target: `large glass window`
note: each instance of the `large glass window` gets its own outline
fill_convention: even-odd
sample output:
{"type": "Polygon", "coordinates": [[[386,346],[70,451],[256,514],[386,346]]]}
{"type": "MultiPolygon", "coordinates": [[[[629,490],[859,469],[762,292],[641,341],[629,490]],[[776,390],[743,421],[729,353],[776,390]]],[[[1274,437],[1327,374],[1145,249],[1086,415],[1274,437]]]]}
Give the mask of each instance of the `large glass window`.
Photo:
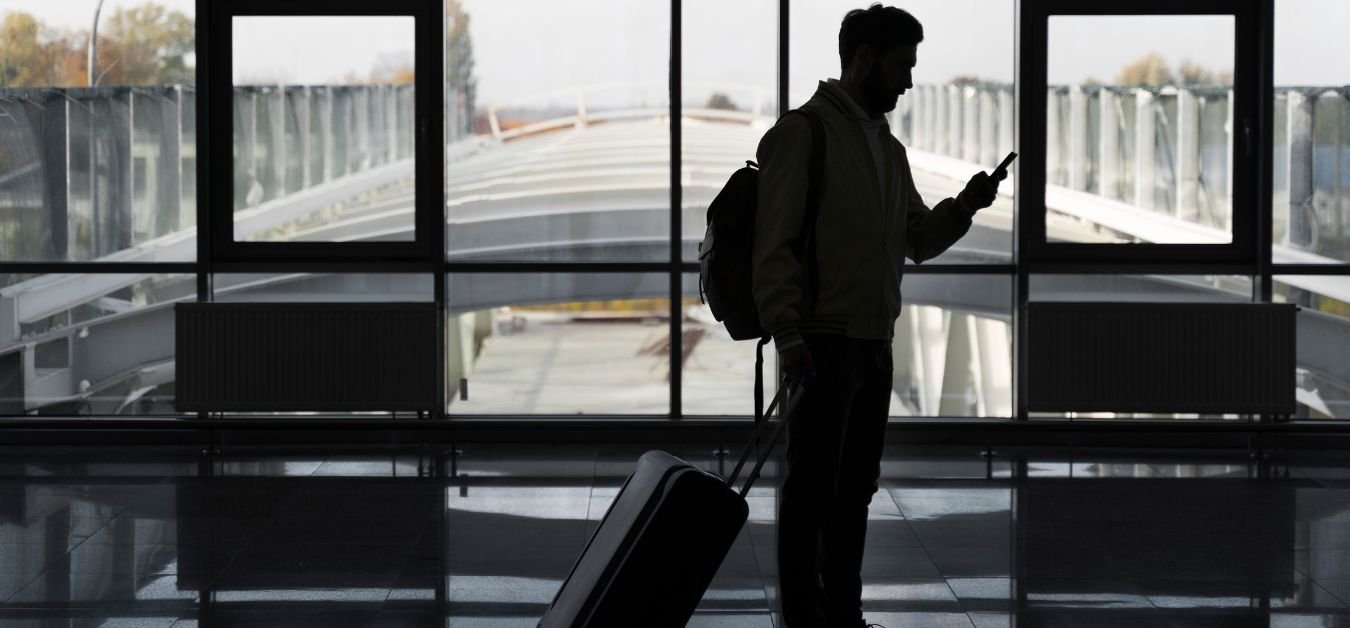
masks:
{"type": "Polygon", "coordinates": [[[1233,16],[1055,16],[1048,20],[1046,139],[1046,237],[1049,242],[1102,243],[1223,244],[1231,242],[1232,119],[1235,25],[1233,16]]]}
{"type": "Polygon", "coordinates": [[[1350,5],[1334,0],[1281,0],[1275,4],[1275,117],[1273,152],[1273,258],[1276,263],[1326,264],[1350,262],[1350,87],[1350,66],[1332,60],[1341,58],[1338,42],[1350,24],[1350,5]]]}
{"type": "Polygon", "coordinates": [[[1009,417],[1013,416],[1012,391],[1011,278],[999,275],[961,275],[915,274],[905,278],[903,284],[904,304],[896,324],[892,350],[894,371],[890,414],[894,417],[1009,417]]]}
{"type": "Polygon", "coordinates": [[[1302,308],[1297,316],[1297,358],[1296,395],[1299,418],[1322,419],[1350,419],[1350,363],[1345,359],[1346,347],[1350,347],[1350,276],[1289,275],[1275,277],[1274,292],[1276,302],[1295,303],[1302,308]]]}
{"type": "Polygon", "coordinates": [[[141,415],[174,414],[175,348],[173,301],[195,300],[195,276],[172,274],[95,274],[91,275],[8,275],[0,285],[0,319],[4,324],[0,331],[0,415],[141,415]]]}
{"type": "Polygon", "coordinates": [[[670,259],[669,2],[605,0],[580,4],[538,1],[463,0],[452,4],[452,37],[462,27],[468,31],[451,44],[451,126],[468,131],[449,147],[447,178],[447,253],[450,260],[546,261],[666,261],[670,259]]]}
{"type": "Polygon", "coordinates": [[[698,244],[705,232],[708,207],[733,172],[744,166],[746,160],[755,160],[759,139],[777,118],[777,25],[778,3],[773,0],[751,0],[729,3],[712,0],[688,0],[683,3],[682,113],[681,128],[683,260],[697,260],[698,244]]]}
{"type": "Polygon", "coordinates": [[[414,63],[415,19],[410,16],[309,16],[234,16],[232,49],[233,121],[233,200],[235,239],[245,241],[414,241],[414,63]]]}
{"type": "Polygon", "coordinates": [[[636,414],[664,415],[669,412],[671,360],[669,281],[666,275],[617,273],[591,274],[453,274],[448,277],[447,373],[450,382],[451,414],[531,415],[636,414]]]}
{"type": "MultiPolygon", "coordinates": [[[[924,26],[924,41],[917,47],[917,64],[913,72],[914,88],[899,96],[895,109],[887,114],[891,131],[905,146],[917,190],[929,207],[958,194],[975,171],[991,171],[1014,146],[1014,115],[1015,3],[1002,0],[919,0],[902,5],[924,26]]],[[[791,2],[789,107],[803,105],[817,89],[818,82],[841,77],[838,37],[839,26],[848,11],[866,7],[867,3],[833,0],[826,2],[791,2]]],[[[1014,189],[1011,178],[1000,185],[1000,196],[993,206],[978,213],[970,232],[950,249],[928,263],[1009,263],[1012,258],[1012,196],[1014,189]]]]}
{"type": "Polygon", "coordinates": [[[20,0],[0,5],[0,88],[3,92],[3,113],[0,117],[0,261],[192,261],[196,255],[191,228],[195,226],[195,106],[194,3],[182,0],[156,3],[127,0],[108,0],[100,13],[94,64],[90,67],[89,54],[94,4],[20,0]]]}

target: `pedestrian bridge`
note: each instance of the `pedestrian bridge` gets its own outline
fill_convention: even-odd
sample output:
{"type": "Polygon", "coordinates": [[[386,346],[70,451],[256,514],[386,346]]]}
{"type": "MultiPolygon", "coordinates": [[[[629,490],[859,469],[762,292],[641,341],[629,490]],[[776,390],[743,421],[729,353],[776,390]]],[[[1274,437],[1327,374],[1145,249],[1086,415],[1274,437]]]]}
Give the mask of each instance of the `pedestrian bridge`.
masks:
{"type": "MultiPolygon", "coordinates": [[[[491,110],[491,134],[454,136],[447,147],[446,258],[453,261],[669,261],[669,115],[665,108],[589,111],[579,103],[578,112],[503,131],[498,109],[491,110]]],[[[139,398],[174,381],[173,302],[195,299],[195,276],[139,274],[48,274],[24,279],[0,289],[0,381],[11,400],[6,413],[36,412],[81,401],[90,413],[124,413],[139,398]]],[[[332,146],[332,140],[293,143],[275,134],[246,141],[247,167],[235,174],[244,200],[234,213],[236,239],[338,242],[411,239],[413,162],[397,146],[403,123],[397,91],[376,87],[347,94],[350,109],[382,106],[381,114],[361,116],[360,125],[385,127],[351,134],[341,160],[312,146],[332,146]]],[[[994,275],[912,275],[903,284],[907,307],[896,327],[896,392],[912,414],[1009,416],[1011,278],[994,275]]],[[[1186,211],[1144,208],[1067,180],[1047,188],[1049,238],[1083,242],[1219,242],[1227,239],[1220,219],[1201,220],[1186,211]]],[[[691,109],[684,111],[682,170],[683,260],[695,260],[707,206],[731,172],[753,157],[758,139],[773,120],[755,112],[691,109]]],[[[450,277],[448,303],[451,320],[473,334],[474,320],[504,307],[596,300],[668,298],[669,280],[662,274],[583,275],[562,283],[537,273],[450,277]]],[[[220,276],[215,281],[217,300],[431,300],[431,276],[409,275],[300,274],[220,276]]],[[[1219,277],[1066,277],[1033,285],[1033,298],[1249,301],[1247,284],[1219,277]]],[[[1324,347],[1350,344],[1350,320],[1305,310],[1300,321],[1300,402],[1324,414],[1347,415],[1331,406],[1350,397],[1350,365],[1324,347]]],[[[921,110],[897,110],[892,128],[907,142],[919,192],[930,205],[957,192],[973,172],[993,166],[986,150],[920,139],[937,135],[921,110]]],[[[935,263],[1011,263],[1013,184],[1008,180],[994,206],[977,214],[970,234],[935,263]]],[[[235,98],[254,110],[245,120],[271,120],[271,129],[290,128],[276,122],[304,110],[302,128],[311,128],[309,113],[329,99],[329,121],[340,98],[319,88],[277,89],[235,98]]],[[[165,229],[161,220],[159,233],[90,259],[108,262],[191,261],[195,255],[196,227],[165,229]]],[[[1307,291],[1350,303],[1350,284],[1319,277],[1288,277],[1281,280],[1307,291]]],[[[1006,117],[995,108],[948,137],[998,138],[995,121],[1006,117]]],[[[1335,262],[1294,243],[1275,247],[1275,262],[1335,262]]],[[[452,356],[451,373],[469,373],[473,358],[452,356]]],[[[697,296],[697,276],[684,280],[684,297],[697,296]]],[[[917,90],[915,102],[935,106],[925,90],[917,90]]],[[[986,104],[1000,100],[977,90],[972,98],[986,104]]],[[[137,135],[129,137],[134,174],[137,135]]],[[[190,151],[178,139],[177,160],[190,151]]],[[[707,320],[696,307],[692,320],[707,320]]],[[[958,118],[944,113],[942,126],[958,118]]]]}

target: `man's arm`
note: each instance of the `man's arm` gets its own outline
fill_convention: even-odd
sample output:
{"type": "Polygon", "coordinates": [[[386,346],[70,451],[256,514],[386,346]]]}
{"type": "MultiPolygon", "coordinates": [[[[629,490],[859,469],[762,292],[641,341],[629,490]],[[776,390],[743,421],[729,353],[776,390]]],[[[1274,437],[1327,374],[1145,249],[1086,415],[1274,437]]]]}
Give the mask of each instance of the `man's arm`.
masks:
{"type": "Polygon", "coordinates": [[[759,144],[757,158],[760,169],[754,243],[752,255],[752,284],[755,301],[763,327],[772,334],[778,351],[803,343],[797,326],[801,318],[802,286],[802,267],[793,248],[801,232],[805,214],[811,137],[810,122],[801,115],[789,115],[767,132],[759,144]]]}
{"type": "Polygon", "coordinates": [[[937,256],[944,252],[968,232],[976,209],[967,206],[960,196],[943,199],[931,210],[927,207],[916,188],[908,160],[902,148],[901,168],[908,198],[907,216],[906,255],[917,264],[937,256]]]}

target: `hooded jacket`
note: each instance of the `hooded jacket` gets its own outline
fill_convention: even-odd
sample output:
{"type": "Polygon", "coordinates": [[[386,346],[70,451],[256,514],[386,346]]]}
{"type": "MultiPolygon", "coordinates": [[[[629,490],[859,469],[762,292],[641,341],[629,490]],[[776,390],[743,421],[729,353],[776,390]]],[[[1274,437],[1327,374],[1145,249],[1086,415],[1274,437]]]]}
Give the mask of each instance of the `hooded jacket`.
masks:
{"type": "Polygon", "coordinates": [[[811,141],[810,121],[799,115],[786,115],[764,135],[758,147],[759,187],[751,271],[754,297],[763,327],[773,335],[778,351],[802,343],[802,333],[842,335],[862,339],[892,339],[901,304],[901,284],[906,256],[916,263],[938,256],[968,232],[974,212],[957,199],[947,198],[930,210],[917,192],[904,147],[883,124],[876,127],[883,158],[879,168],[864,132],[865,113],[838,84],[822,81],[813,97],[802,107],[817,112],[824,126],[825,150],[820,203],[816,224],[817,295],[814,311],[803,311],[803,266],[792,250],[804,222],[811,141]]]}

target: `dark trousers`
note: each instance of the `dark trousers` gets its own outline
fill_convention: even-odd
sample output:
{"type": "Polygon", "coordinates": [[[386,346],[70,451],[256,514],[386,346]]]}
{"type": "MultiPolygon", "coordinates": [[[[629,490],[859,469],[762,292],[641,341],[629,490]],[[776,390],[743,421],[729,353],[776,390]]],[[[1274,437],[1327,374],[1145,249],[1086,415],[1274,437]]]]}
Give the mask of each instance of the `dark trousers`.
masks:
{"type": "Polygon", "coordinates": [[[893,367],[890,340],[863,340],[831,335],[806,335],[816,375],[806,387],[799,410],[790,418],[787,428],[786,470],[782,484],[777,524],[778,542],[779,595],[787,628],[855,627],[861,624],[861,573],[869,503],[877,489],[892,386],[893,367]]]}

